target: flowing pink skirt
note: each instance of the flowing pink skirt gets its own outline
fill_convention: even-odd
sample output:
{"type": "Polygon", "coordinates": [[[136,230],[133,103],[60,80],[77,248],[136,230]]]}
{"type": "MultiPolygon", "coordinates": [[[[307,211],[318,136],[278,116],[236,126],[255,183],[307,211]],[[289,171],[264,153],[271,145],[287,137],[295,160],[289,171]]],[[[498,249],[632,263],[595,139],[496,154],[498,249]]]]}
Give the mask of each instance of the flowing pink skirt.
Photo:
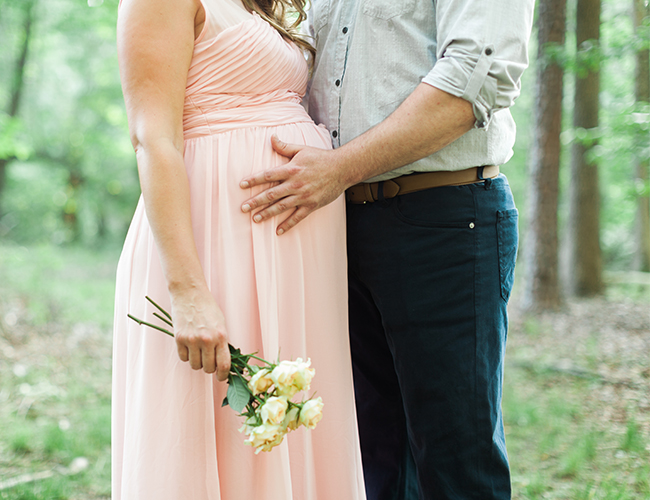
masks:
{"type": "Polygon", "coordinates": [[[257,224],[239,208],[253,193],[238,186],[242,177],[287,161],[271,149],[270,138],[274,132],[285,142],[330,147],[327,131],[306,121],[282,125],[240,128],[211,135],[191,137],[185,141],[185,159],[191,190],[193,231],[208,285],[225,315],[230,342],[245,352],[258,352],[267,359],[310,358],[317,373],[311,389],[324,399],[324,417],[315,430],[300,429],[291,433],[278,448],[255,456],[253,448],[243,445],[244,435],[238,432],[243,420],[228,407],[221,408],[227,385],[179,360],[173,338],[139,325],[127,319],[127,313],[151,320],[153,309],[144,299],[146,294],[169,309],[169,294],[141,199],[128,234],[117,271],[113,370],[113,499],[118,500],[335,500],[365,499],[356,424],[347,328],[347,294],[343,198],[321,209],[280,238],[274,232],[280,220],[257,224]]]}

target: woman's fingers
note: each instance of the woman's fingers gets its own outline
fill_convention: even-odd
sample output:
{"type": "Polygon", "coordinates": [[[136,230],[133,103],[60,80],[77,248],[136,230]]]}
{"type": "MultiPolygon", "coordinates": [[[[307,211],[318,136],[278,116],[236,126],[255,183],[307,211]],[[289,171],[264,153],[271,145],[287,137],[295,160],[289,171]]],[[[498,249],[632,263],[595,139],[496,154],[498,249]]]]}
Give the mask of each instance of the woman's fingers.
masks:
{"type": "Polygon", "coordinates": [[[177,349],[179,357],[181,361],[185,362],[189,361],[189,351],[187,347],[183,344],[177,342],[177,349]]]}
{"type": "Polygon", "coordinates": [[[215,302],[208,289],[197,293],[190,289],[192,293],[184,295],[180,293],[174,297],[172,308],[172,315],[175,319],[174,324],[174,332],[179,358],[183,361],[189,362],[191,368],[195,370],[202,370],[207,373],[217,373],[218,380],[226,380],[230,367],[230,356],[228,344],[228,337],[222,312],[215,302]]]}
{"type": "Polygon", "coordinates": [[[216,376],[219,381],[223,381],[227,379],[229,374],[231,365],[231,361],[229,348],[227,342],[223,342],[217,345],[216,352],[216,376]]]}
{"type": "Polygon", "coordinates": [[[208,345],[202,347],[201,351],[202,369],[207,373],[214,373],[217,367],[216,354],[216,350],[214,346],[208,345]]]}
{"type": "Polygon", "coordinates": [[[195,344],[189,346],[189,362],[192,369],[197,370],[201,369],[203,365],[202,364],[202,356],[201,349],[195,344]]]}

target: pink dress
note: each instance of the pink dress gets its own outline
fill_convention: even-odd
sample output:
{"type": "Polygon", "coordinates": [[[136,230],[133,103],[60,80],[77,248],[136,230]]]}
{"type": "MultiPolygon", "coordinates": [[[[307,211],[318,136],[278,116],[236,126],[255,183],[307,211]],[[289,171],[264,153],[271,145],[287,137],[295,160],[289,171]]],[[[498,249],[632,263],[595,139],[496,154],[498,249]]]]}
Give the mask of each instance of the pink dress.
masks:
{"type": "Polygon", "coordinates": [[[137,207],[118,266],[114,334],[112,436],[113,500],[350,500],[365,499],[355,415],[348,339],[344,207],[342,198],[320,210],[280,238],[275,233],[279,220],[257,224],[239,208],[254,192],[239,188],[241,178],[287,161],[272,150],[270,139],[275,132],[285,142],[330,148],[329,132],[315,125],[300,105],[309,73],[302,53],[257,14],[212,35],[208,25],[214,21],[214,0],[202,0],[206,13],[206,27],[197,40],[187,82],[184,117],[185,161],[191,192],[191,213],[196,243],[208,285],[224,313],[231,343],[246,352],[258,351],[266,359],[310,358],[317,373],[311,389],[324,399],[324,417],[315,430],[297,429],[272,451],[255,455],[252,447],[243,445],[242,420],[229,407],[221,408],[227,385],[179,360],[173,338],[129,321],[126,313],[151,320],[153,311],[144,298],[147,294],[166,308],[170,307],[167,287],[142,201],[137,207]]]}

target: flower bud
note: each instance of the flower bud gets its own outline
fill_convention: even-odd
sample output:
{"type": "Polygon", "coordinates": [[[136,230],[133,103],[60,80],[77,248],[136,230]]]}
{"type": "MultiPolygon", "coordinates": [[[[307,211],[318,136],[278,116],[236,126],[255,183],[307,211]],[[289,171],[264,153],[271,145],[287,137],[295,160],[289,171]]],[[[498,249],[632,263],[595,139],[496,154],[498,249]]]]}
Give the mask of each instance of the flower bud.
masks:
{"type": "Polygon", "coordinates": [[[294,430],[298,428],[300,424],[299,418],[300,414],[300,410],[297,406],[293,406],[290,410],[286,412],[285,417],[282,423],[282,426],[290,430],[294,430]]]}
{"type": "Polygon", "coordinates": [[[253,375],[249,381],[248,386],[252,393],[255,395],[266,392],[273,384],[273,381],[270,376],[270,372],[267,368],[263,368],[253,375]]]}
{"type": "Polygon", "coordinates": [[[313,429],[322,418],[322,410],[324,405],[320,396],[316,400],[309,400],[303,404],[299,417],[300,423],[309,429],[313,429]]]}

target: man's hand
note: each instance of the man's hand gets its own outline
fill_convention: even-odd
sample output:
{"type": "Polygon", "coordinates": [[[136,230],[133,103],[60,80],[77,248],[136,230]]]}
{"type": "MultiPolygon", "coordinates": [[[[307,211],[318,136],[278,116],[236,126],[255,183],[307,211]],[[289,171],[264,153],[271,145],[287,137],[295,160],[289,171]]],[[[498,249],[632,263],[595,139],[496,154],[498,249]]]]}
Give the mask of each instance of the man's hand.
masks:
{"type": "Polygon", "coordinates": [[[288,211],[289,215],[276,229],[278,236],[289,230],[313,212],[337,199],[348,187],[340,174],[341,166],[336,151],[325,150],[307,146],[287,144],[272,136],[272,146],[276,152],[290,159],[289,163],[262,172],[242,180],[240,187],[246,189],[256,186],[271,183],[278,183],[243,203],[242,208],[243,213],[260,209],[252,219],[259,223],[288,211]]]}
{"type": "Polygon", "coordinates": [[[267,170],[243,180],[240,185],[244,189],[268,183],[277,183],[244,203],[241,208],[245,213],[260,209],[252,218],[256,223],[288,211],[290,216],[277,227],[277,234],[283,234],[315,210],[333,201],[349,187],[357,183],[403,166],[435,153],[460,137],[473,127],[475,120],[472,104],[468,101],[422,82],[405,101],[385,120],[355,139],[332,151],[303,146],[285,144],[275,137],[271,140],[275,151],[291,160],[285,165],[267,170]]]}

